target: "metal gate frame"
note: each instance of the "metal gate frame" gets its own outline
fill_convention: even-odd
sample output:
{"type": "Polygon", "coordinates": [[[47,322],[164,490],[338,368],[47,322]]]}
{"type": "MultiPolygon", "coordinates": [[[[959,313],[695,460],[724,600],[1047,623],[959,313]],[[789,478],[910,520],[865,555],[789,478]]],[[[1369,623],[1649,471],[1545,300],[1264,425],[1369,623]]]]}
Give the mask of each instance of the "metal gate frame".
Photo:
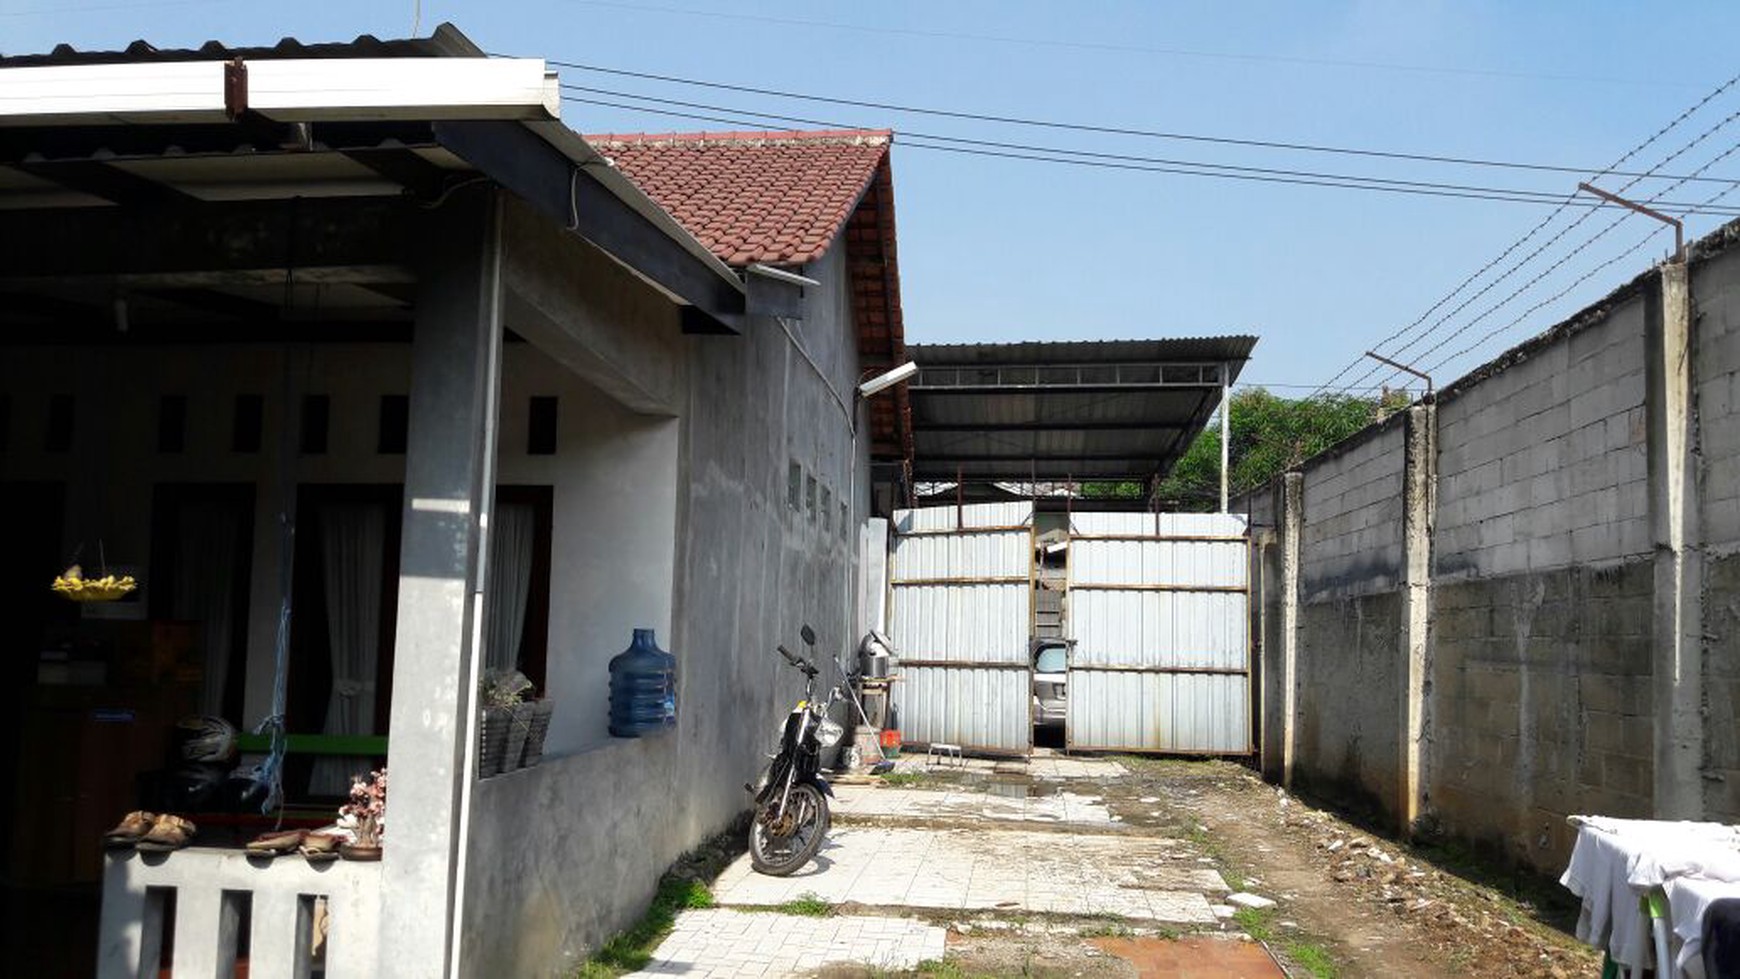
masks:
{"type": "Polygon", "coordinates": [[[1252,732],[1255,707],[1254,672],[1253,668],[1255,635],[1249,619],[1254,595],[1251,578],[1251,541],[1248,526],[1244,534],[1159,534],[1160,514],[1153,514],[1156,531],[1150,534],[1136,533],[1075,534],[1073,514],[1069,529],[1070,552],[1066,563],[1066,635],[1076,640],[1077,606],[1073,599],[1076,591],[1168,592],[1174,593],[1241,594],[1246,598],[1242,618],[1245,630],[1243,661],[1238,668],[1079,662],[1073,651],[1068,665],[1066,689],[1065,748],[1070,751],[1111,751],[1138,754],[1241,756],[1257,752],[1252,732]],[[1246,722],[1240,729],[1245,743],[1242,750],[1078,744],[1075,737],[1077,670],[1086,673],[1149,673],[1174,676],[1200,675],[1245,677],[1246,722]],[[1153,583],[1077,583],[1076,576],[1075,541],[1121,541],[1178,543],[1241,543],[1244,547],[1245,584],[1241,585],[1153,583]]]}
{"type": "Polygon", "coordinates": [[[918,508],[902,512],[955,511],[954,525],[935,529],[899,530],[898,519],[890,522],[890,532],[898,540],[890,557],[888,578],[890,633],[897,636],[901,627],[895,621],[903,606],[896,598],[896,589],[986,585],[1022,585],[1026,612],[1019,661],[988,661],[935,655],[946,651],[897,649],[898,669],[897,684],[905,685],[896,701],[902,706],[902,734],[906,744],[921,748],[945,741],[977,754],[1019,757],[1031,754],[1033,743],[1031,637],[1035,627],[1034,590],[1037,576],[1033,512],[1029,503],[1024,522],[1017,524],[1000,523],[975,526],[966,524],[966,510],[991,504],[918,508]],[[956,703],[978,691],[969,688],[967,675],[950,678],[949,673],[962,674],[981,671],[995,676],[1001,673],[1017,674],[1019,691],[991,691],[992,695],[1018,696],[1023,705],[1020,744],[986,744],[967,739],[932,738],[909,728],[913,718],[906,713],[907,695],[924,671],[938,671],[947,696],[956,703]],[[1026,575],[949,575],[900,578],[900,540],[931,537],[940,538],[1018,533],[1024,535],[1026,575]]]}

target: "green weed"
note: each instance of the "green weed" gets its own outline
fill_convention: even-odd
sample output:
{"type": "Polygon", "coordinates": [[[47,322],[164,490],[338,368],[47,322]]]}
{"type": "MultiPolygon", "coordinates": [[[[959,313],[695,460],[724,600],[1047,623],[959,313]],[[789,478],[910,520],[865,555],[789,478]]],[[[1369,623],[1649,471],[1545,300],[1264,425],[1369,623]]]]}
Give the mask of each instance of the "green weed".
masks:
{"type": "Polygon", "coordinates": [[[1273,938],[1273,909],[1240,908],[1233,914],[1233,920],[1253,939],[1266,942],[1273,938]]]}
{"type": "Polygon", "coordinates": [[[813,917],[823,917],[832,916],[835,906],[812,892],[806,892],[797,898],[777,906],[776,910],[786,914],[813,917]]]}
{"type": "Polygon", "coordinates": [[[574,974],[573,979],[607,979],[643,968],[651,959],[653,950],[672,929],[676,915],[681,910],[711,908],[715,902],[709,888],[703,883],[666,876],[660,883],[657,894],[643,918],[628,930],[610,939],[574,974]]]}
{"type": "Polygon", "coordinates": [[[1306,941],[1294,941],[1286,946],[1287,955],[1316,979],[1336,979],[1338,971],[1331,957],[1323,947],[1315,943],[1306,941]]]}

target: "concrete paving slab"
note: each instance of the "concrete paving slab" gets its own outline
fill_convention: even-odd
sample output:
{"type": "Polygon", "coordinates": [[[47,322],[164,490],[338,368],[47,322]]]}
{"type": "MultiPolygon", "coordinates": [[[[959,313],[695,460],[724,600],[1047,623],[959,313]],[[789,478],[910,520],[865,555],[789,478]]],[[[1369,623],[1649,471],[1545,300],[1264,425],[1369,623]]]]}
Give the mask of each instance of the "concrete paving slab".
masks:
{"type": "Polygon", "coordinates": [[[1085,827],[1111,827],[1120,823],[1099,796],[1060,791],[1048,794],[1010,794],[990,788],[966,787],[933,790],[896,788],[874,785],[835,785],[836,798],[831,808],[836,820],[850,822],[856,819],[908,819],[958,822],[975,821],[1051,824],[1085,827]]]}
{"type": "Polygon", "coordinates": [[[946,930],[913,919],[864,916],[813,917],[720,909],[685,911],[678,918],[671,934],[660,944],[646,968],[629,976],[634,979],[677,975],[692,979],[735,979],[739,977],[779,977],[807,975],[831,964],[857,964],[883,970],[909,969],[924,961],[944,958],[946,930]]]}
{"type": "Polygon", "coordinates": [[[1230,890],[1216,871],[1182,860],[1180,841],[1169,839],[961,829],[890,828],[836,825],[817,860],[791,877],[775,878],[753,873],[747,855],[736,860],[713,885],[717,901],[728,906],[776,906],[809,894],[834,904],[853,902],[869,906],[954,910],[1030,911],[1085,916],[1108,914],[1137,920],[1179,924],[1211,924],[1216,920],[1205,895],[1223,895],[1230,890]]]}
{"type": "Polygon", "coordinates": [[[1118,777],[1127,774],[1127,768],[1115,761],[1091,758],[1052,757],[1038,755],[1023,759],[942,758],[938,756],[927,757],[921,752],[905,755],[896,761],[896,771],[916,773],[964,773],[987,775],[1024,775],[1031,778],[1046,780],[1091,779],[1118,777]]]}

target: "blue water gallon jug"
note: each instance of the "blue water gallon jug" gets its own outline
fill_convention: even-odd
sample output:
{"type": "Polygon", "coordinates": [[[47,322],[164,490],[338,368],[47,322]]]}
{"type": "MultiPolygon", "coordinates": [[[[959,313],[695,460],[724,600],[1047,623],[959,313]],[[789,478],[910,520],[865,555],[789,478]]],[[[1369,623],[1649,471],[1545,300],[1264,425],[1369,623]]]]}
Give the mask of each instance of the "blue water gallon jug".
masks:
{"type": "Polygon", "coordinates": [[[635,628],[630,647],[610,660],[610,693],[609,732],[613,737],[634,738],[656,733],[675,727],[675,656],[658,648],[652,628],[635,628]]]}

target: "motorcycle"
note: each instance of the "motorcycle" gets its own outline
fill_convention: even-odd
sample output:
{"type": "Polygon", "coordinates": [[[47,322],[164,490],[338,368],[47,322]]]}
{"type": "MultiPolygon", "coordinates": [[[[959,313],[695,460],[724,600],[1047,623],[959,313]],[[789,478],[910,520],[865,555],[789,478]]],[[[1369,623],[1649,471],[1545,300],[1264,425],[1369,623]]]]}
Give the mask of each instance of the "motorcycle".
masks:
{"type": "Polygon", "coordinates": [[[756,783],[744,787],[754,795],[753,816],[749,831],[749,850],[754,870],[772,876],[788,876],[806,865],[820,849],[831,823],[829,803],[833,790],[819,774],[821,750],[838,744],[844,734],[843,726],[829,718],[830,710],[843,695],[839,685],[832,686],[820,704],[814,699],[818,669],[814,662],[815,632],[807,625],[800,631],[805,644],[810,647],[810,658],[799,657],[781,645],[777,651],[806,677],[804,695],[781,725],[778,748],[756,783]]]}

